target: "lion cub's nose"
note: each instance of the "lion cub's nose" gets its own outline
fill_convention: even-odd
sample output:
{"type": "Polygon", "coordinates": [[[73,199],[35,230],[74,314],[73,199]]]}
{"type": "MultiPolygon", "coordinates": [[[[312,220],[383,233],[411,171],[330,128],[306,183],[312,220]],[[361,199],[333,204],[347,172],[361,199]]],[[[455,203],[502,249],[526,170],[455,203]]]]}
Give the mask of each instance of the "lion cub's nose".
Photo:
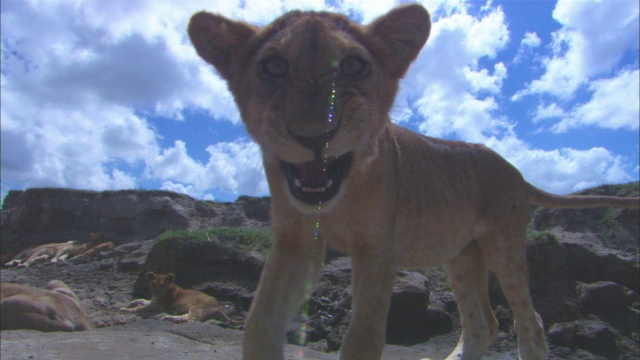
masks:
{"type": "Polygon", "coordinates": [[[298,141],[305,147],[311,150],[316,154],[320,154],[323,148],[327,147],[329,141],[334,135],[337,130],[334,129],[322,135],[314,136],[303,136],[292,134],[293,137],[298,141]]]}

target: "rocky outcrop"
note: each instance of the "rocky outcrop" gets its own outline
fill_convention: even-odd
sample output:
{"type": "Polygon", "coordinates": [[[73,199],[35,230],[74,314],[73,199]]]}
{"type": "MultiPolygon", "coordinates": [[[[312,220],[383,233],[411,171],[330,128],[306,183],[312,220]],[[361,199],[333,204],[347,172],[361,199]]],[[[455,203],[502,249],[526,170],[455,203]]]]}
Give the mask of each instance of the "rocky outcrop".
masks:
{"type": "MultiPolygon", "coordinates": [[[[64,190],[36,189],[22,192],[11,192],[2,209],[2,252],[8,243],[14,246],[39,243],[57,234],[64,238],[90,231],[106,231],[120,246],[93,259],[72,259],[65,263],[35,265],[28,269],[2,269],[2,281],[18,281],[38,286],[53,278],[59,278],[71,286],[82,299],[94,327],[106,327],[138,321],[139,317],[120,313],[117,309],[134,298],[149,296],[143,276],[146,271],[176,273],[178,285],[203,291],[220,299],[223,306],[240,316],[248,311],[264,260],[264,253],[242,247],[244,232],[233,231],[231,238],[218,226],[240,226],[253,232],[267,227],[269,199],[242,197],[232,204],[196,201],[186,196],[167,192],[126,191],[101,193],[64,190]],[[191,236],[155,237],[166,230],[211,229],[203,239],[191,236]],[[130,214],[136,221],[116,221],[118,214],[130,214]]],[[[545,325],[552,359],[633,359],[640,355],[640,289],[638,252],[640,213],[636,210],[619,211],[610,209],[570,210],[533,209],[527,244],[527,259],[530,272],[530,286],[534,304],[545,325]]],[[[442,266],[424,271],[399,271],[390,309],[387,330],[387,343],[415,349],[403,358],[432,356],[424,344],[437,344],[444,354],[454,347],[460,327],[456,307],[442,266]]],[[[288,332],[289,343],[307,343],[316,350],[334,351],[339,349],[351,316],[351,264],[349,259],[332,252],[327,258],[317,287],[288,332]]],[[[490,278],[490,296],[501,328],[488,358],[513,358],[516,346],[512,313],[495,278],[490,278]]],[[[618,190],[597,188],[592,193],[617,194],[618,190]]],[[[154,328],[159,315],[145,320],[154,328]]]]}
{"type": "Polygon", "coordinates": [[[100,192],[63,189],[30,189],[23,191],[10,191],[4,200],[1,216],[2,254],[42,243],[63,242],[68,240],[89,241],[89,232],[103,232],[117,245],[135,241],[151,239],[166,231],[179,229],[194,230],[222,226],[227,226],[257,228],[269,226],[269,198],[255,198],[243,196],[233,203],[222,203],[207,201],[198,201],[186,195],[165,191],[137,191],[133,190],[100,192]]]}
{"type": "Polygon", "coordinates": [[[240,312],[248,310],[260,277],[265,258],[263,254],[257,251],[248,250],[237,244],[242,241],[246,241],[253,236],[265,236],[264,231],[246,229],[228,234],[228,231],[211,231],[205,240],[187,237],[170,237],[156,240],[148,253],[132,291],[133,296],[137,298],[150,298],[151,294],[148,287],[145,274],[150,271],[160,274],[172,273],[176,274],[176,282],[180,287],[195,289],[211,295],[218,299],[232,303],[240,312]]]}

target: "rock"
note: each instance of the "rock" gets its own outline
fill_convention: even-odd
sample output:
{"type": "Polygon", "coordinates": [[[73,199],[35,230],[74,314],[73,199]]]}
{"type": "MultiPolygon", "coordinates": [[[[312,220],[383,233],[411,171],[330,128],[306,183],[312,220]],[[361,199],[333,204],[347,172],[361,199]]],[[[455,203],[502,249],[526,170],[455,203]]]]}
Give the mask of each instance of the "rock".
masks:
{"type": "Polygon", "coordinates": [[[168,191],[144,191],[130,190],[97,192],[65,189],[29,189],[24,191],[14,190],[10,191],[3,204],[1,220],[2,255],[31,246],[47,243],[74,240],[84,242],[89,241],[89,232],[103,232],[117,245],[153,238],[168,230],[194,230],[222,226],[233,226],[253,228],[263,228],[269,225],[269,198],[242,197],[235,203],[219,203],[195,200],[189,196],[168,191]]]}
{"type": "MultiPolygon", "coordinates": [[[[223,329],[213,324],[195,322],[176,325],[166,321],[146,320],[131,324],[81,332],[70,336],[66,333],[41,333],[33,331],[3,331],[2,335],[1,350],[3,359],[20,359],[83,360],[90,358],[94,360],[131,359],[213,359],[237,360],[241,359],[241,350],[242,332],[237,330],[223,329]]],[[[310,360],[326,360],[335,359],[335,355],[323,353],[293,345],[285,345],[285,358],[302,358],[310,360]]]]}
{"type": "MultiPolygon", "coordinates": [[[[430,305],[430,292],[427,285],[429,280],[423,275],[415,271],[399,271],[391,300],[386,331],[386,343],[408,346],[424,342],[435,336],[450,332],[453,327],[453,321],[444,301],[438,301],[430,305]]],[[[328,264],[322,269],[320,281],[307,305],[305,315],[306,339],[311,342],[326,341],[327,351],[335,351],[339,349],[351,317],[351,262],[349,258],[338,258],[328,264]]],[[[289,343],[296,343],[300,337],[300,326],[293,326],[288,332],[289,343]]]]}
{"type": "Polygon", "coordinates": [[[529,269],[529,284],[536,309],[545,324],[551,324],[576,319],[579,315],[575,289],[576,283],[570,276],[563,252],[563,247],[556,237],[546,234],[531,240],[527,243],[527,261],[529,269]]]}
{"type": "Polygon", "coordinates": [[[618,308],[625,308],[631,306],[632,302],[627,293],[628,289],[620,285],[610,282],[599,282],[591,284],[578,284],[578,293],[579,299],[582,305],[587,307],[594,308],[602,307],[604,306],[618,308]]]}
{"type": "Polygon", "coordinates": [[[427,287],[428,279],[423,275],[417,272],[401,271],[398,275],[392,296],[387,325],[386,342],[390,344],[409,346],[425,342],[432,337],[450,332],[453,327],[453,320],[442,304],[435,308],[430,306],[430,293],[427,287]]]}
{"type": "MultiPolygon", "coordinates": [[[[117,309],[135,298],[149,297],[147,285],[139,279],[147,270],[176,272],[181,286],[199,290],[219,298],[226,312],[241,318],[250,306],[265,256],[254,250],[236,246],[235,242],[211,236],[211,240],[197,241],[185,235],[159,245],[154,235],[144,238],[143,234],[159,234],[169,225],[184,230],[207,229],[211,235],[224,226],[237,225],[245,229],[263,229],[268,226],[269,198],[241,197],[234,203],[199,201],[166,192],[131,191],[102,193],[53,189],[35,189],[9,193],[2,210],[1,256],[9,256],[9,248],[56,238],[62,240],[98,230],[96,226],[105,226],[106,233],[121,236],[115,249],[90,259],[73,259],[55,264],[43,263],[27,268],[1,269],[2,280],[41,286],[56,278],[65,281],[80,297],[94,329],[86,332],[88,337],[79,339],[60,334],[44,337],[37,333],[2,332],[2,358],[87,358],[86,348],[91,351],[91,358],[140,357],[144,354],[157,357],[212,358],[239,358],[238,343],[228,353],[222,351],[234,341],[214,322],[175,325],[159,321],[163,314],[137,315],[122,313],[117,309]],[[121,209],[134,218],[118,221],[115,209],[121,209]],[[178,352],[163,351],[165,345],[178,352]],[[123,228],[132,230],[126,237],[123,228]]],[[[638,211],[632,210],[618,212],[607,209],[555,211],[542,209],[534,211],[531,224],[533,235],[526,247],[534,305],[543,318],[551,349],[550,359],[636,359],[640,353],[637,339],[640,308],[638,281],[638,211]]],[[[388,342],[403,344],[422,343],[410,346],[386,345],[384,359],[444,358],[455,347],[460,331],[456,306],[441,266],[423,272],[399,271],[389,314],[388,342]]],[[[338,351],[351,316],[351,261],[340,253],[328,253],[318,286],[289,330],[288,337],[290,343],[308,343],[307,349],[287,345],[290,357],[312,354],[312,358],[323,359],[324,354],[308,350],[338,351]]],[[[499,331],[486,359],[517,359],[517,346],[512,314],[495,279],[490,279],[490,294],[496,315],[500,322],[499,331]]]]}
{"type": "MultiPolygon", "coordinates": [[[[161,274],[172,273],[176,274],[176,283],[182,288],[196,288],[221,300],[226,300],[243,305],[244,310],[248,310],[247,294],[252,294],[258,283],[265,257],[256,252],[245,252],[241,250],[231,242],[212,234],[212,238],[201,240],[190,238],[171,238],[155,241],[146,257],[146,261],[133,289],[134,297],[149,298],[150,294],[145,274],[150,271],[161,274]],[[228,290],[233,287],[233,291],[228,290]]],[[[246,230],[247,236],[251,236],[251,230],[246,230]]]]}
{"type": "Polygon", "coordinates": [[[143,271],[146,261],[147,256],[150,251],[153,244],[154,240],[146,240],[144,241],[139,241],[122,245],[116,248],[115,250],[120,255],[120,259],[118,263],[118,270],[125,272],[136,272],[143,271]]]}
{"type": "MultiPolygon", "coordinates": [[[[327,351],[335,351],[340,348],[343,336],[346,330],[351,317],[351,259],[342,257],[327,264],[321,271],[321,277],[315,289],[303,310],[307,318],[308,325],[307,334],[307,341],[316,342],[327,339],[327,351]]],[[[288,333],[289,342],[295,341],[301,330],[299,325],[295,325],[288,333]]]]}
{"type": "Polygon", "coordinates": [[[636,333],[640,330],[640,313],[632,307],[634,302],[637,301],[638,294],[631,290],[621,285],[610,282],[599,282],[592,284],[584,284],[580,283],[577,288],[578,297],[580,304],[586,308],[589,312],[599,317],[621,332],[629,334],[636,333]]]}
{"type": "Polygon", "coordinates": [[[236,202],[243,205],[245,218],[256,220],[260,222],[266,223],[270,222],[270,197],[261,197],[259,198],[247,196],[239,196],[236,202]]]}
{"type": "Polygon", "coordinates": [[[572,348],[580,348],[597,353],[603,354],[614,353],[618,350],[617,340],[618,336],[615,331],[605,323],[600,321],[595,321],[587,320],[585,321],[578,321],[570,323],[564,323],[556,324],[549,330],[548,337],[550,343],[555,345],[572,348]]]}
{"type": "Polygon", "coordinates": [[[575,345],[581,348],[597,352],[614,352],[619,349],[616,342],[617,338],[617,334],[605,323],[597,321],[584,321],[578,323],[575,336],[575,345]]]}

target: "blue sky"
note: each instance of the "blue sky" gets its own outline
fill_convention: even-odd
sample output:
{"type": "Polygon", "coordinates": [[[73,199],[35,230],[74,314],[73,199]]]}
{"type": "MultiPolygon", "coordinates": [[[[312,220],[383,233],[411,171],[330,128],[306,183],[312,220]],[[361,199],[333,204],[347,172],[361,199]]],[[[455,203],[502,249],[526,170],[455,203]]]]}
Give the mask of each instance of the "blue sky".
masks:
{"type": "MultiPolygon", "coordinates": [[[[162,0],[103,1],[99,0],[1,0],[1,198],[10,190],[32,187],[63,187],[98,190],[129,189],[163,189],[186,193],[200,199],[231,201],[241,195],[269,195],[258,148],[243,129],[237,109],[225,85],[212,68],[197,57],[185,34],[190,15],[202,9],[261,25],[294,8],[337,11],[366,24],[395,6],[399,2],[359,0],[333,1],[311,0],[259,1],[239,0],[172,1],[162,0]]],[[[430,136],[482,143],[494,149],[521,170],[528,182],[560,195],[605,183],[620,183],[639,179],[639,13],[637,0],[484,1],[432,0],[422,2],[432,15],[433,26],[429,41],[403,81],[390,118],[401,125],[430,136]]]]}

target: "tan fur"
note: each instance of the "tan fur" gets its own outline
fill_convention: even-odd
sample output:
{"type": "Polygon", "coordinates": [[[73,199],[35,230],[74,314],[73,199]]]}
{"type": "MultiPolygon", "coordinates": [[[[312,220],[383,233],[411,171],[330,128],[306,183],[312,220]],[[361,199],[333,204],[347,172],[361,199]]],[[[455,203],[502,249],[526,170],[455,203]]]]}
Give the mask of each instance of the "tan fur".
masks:
{"type": "Polygon", "coordinates": [[[90,235],[92,241],[87,245],[85,250],[75,255],[75,257],[95,256],[102,252],[111,251],[115,247],[114,243],[109,240],[104,233],[100,232],[91,232],[90,235]]]}
{"type": "Polygon", "coordinates": [[[59,280],[51,280],[44,289],[15,283],[0,283],[0,300],[1,326],[2,330],[19,329],[30,329],[42,331],[75,331],[88,330],[90,327],[86,317],[85,312],[77,295],[63,282],[59,280]]]}
{"type": "Polygon", "coordinates": [[[214,297],[208,295],[196,290],[183,289],[174,283],[175,275],[172,273],[162,275],[151,272],[146,274],[152,295],[152,300],[138,299],[133,301],[125,308],[121,308],[122,311],[137,313],[138,312],[151,312],[155,313],[168,312],[178,314],[178,316],[165,316],[163,319],[178,323],[189,321],[202,321],[213,319],[235,326],[243,325],[244,321],[235,320],[228,317],[214,297]]]}
{"type": "Polygon", "coordinates": [[[90,233],[92,241],[88,243],[80,243],[73,241],[69,241],[65,243],[55,243],[45,244],[26,249],[20,252],[10,261],[4,264],[5,267],[19,266],[20,267],[28,267],[34,263],[45,261],[50,259],[51,264],[60,261],[64,261],[69,258],[79,256],[94,256],[101,252],[114,249],[114,244],[108,240],[103,233],[90,233]]]}
{"type": "Polygon", "coordinates": [[[70,241],[65,243],[55,243],[45,244],[24,250],[17,255],[9,262],[3,266],[8,267],[16,266],[23,267],[28,267],[37,262],[42,262],[50,259],[51,264],[59,261],[63,261],[70,257],[82,252],[86,249],[86,244],[80,244],[74,241],[70,241]]]}
{"type": "Polygon", "coordinates": [[[543,326],[532,305],[528,286],[524,238],[530,203],[556,207],[613,206],[623,208],[638,208],[639,199],[557,197],[543,192],[528,184],[517,170],[496,153],[481,145],[428,138],[392,124],[388,116],[400,79],[429,36],[430,20],[425,8],[413,4],[392,11],[367,26],[361,26],[338,14],[291,11],[263,29],[205,12],[193,15],[188,33],[198,53],[226,79],[250,134],[260,146],[272,197],[273,248],[265,266],[245,328],[243,359],[281,359],[287,324],[318,279],[326,244],[351,254],[353,262],[353,310],[351,323],[342,342],[341,360],[379,359],[384,345],[386,318],[397,268],[420,268],[445,263],[462,318],[462,337],[449,359],[480,359],[496,333],[497,323],[488,300],[487,269],[496,275],[514,312],[521,359],[545,359],[548,355],[543,326]],[[346,176],[335,194],[314,203],[316,197],[338,187],[317,166],[323,159],[329,168],[349,156],[353,156],[346,176]],[[301,200],[305,195],[314,201],[301,200]]]}

